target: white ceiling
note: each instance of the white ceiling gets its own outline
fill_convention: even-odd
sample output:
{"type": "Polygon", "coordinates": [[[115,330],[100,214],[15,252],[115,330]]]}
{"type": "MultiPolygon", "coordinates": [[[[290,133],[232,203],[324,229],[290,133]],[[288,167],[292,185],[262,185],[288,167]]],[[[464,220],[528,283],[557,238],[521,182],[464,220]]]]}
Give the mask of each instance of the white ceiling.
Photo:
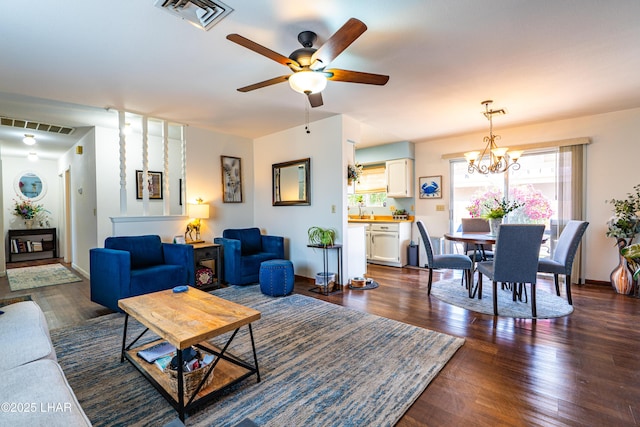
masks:
{"type": "MultiPolygon", "coordinates": [[[[319,36],[316,48],[352,16],[365,22],[369,29],[332,63],[331,67],[390,75],[389,83],[383,87],[330,81],[323,94],[324,106],[310,110],[311,122],[337,114],[349,115],[366,126],[362,146],[405,140],[416,142],[488,128],[480,102],[492,98],[495,108],[507,109],[507,115],[494,118],[496,131],[503,127],[640,107],[640,0],[482,0],[224,0],[234,11],[209,31],[199,29],[154,6],[153,0],[34,0],[27,2],[0,0],[0,115],[74,126],[89,126],[115,117],[104,108],[123,109],[180,123],[253,138],[303,124],[305,120],[306,97],[289,89],[287,82],[242,94],[236,88],[289,73],[287,68],[225,39],[226,35],[235,32],[286,56],[299,47],[296,35],[303,30],[314,30],[319,36]]],[[[3,156],[14,153],[25,133],[0,125],[3,156]]],[[[71,142],[67,139],[38,134],[40,154],[71,142]]],[[[75,138],[86,130],[82,128],[73,134],[75,138]]]]}

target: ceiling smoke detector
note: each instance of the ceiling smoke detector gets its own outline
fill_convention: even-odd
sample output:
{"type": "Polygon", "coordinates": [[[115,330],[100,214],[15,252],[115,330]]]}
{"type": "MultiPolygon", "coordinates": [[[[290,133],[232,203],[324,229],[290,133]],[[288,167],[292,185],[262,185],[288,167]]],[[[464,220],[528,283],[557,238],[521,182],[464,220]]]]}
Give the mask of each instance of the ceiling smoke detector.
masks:
{"type": "Polygon", "coordinates": [[[234,10],[218,0],[155,0],[155,6],[163,9],[187,21],[193,25],[204,30],[208,30],[234,10]]]}

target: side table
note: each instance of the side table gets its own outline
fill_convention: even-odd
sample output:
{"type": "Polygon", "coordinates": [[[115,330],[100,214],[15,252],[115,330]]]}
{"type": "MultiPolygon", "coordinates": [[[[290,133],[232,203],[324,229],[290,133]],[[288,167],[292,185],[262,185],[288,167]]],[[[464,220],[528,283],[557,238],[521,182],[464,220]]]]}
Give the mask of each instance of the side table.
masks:
{"type": "MultiPolygon", "coordinates": [[[[323,253],[323,277],[327,278],[329,267],[329,259],[328,250],[335,250],[336,254],[337,273],[336,282],[335,286],[336,286],[335,292],[341,291],[343,282],[342,277],[342,244],[324,245],[317,245],[307,245],[307,247],[318,249],[322,249],[323,253]]],[[[315,288],[311,289],[312,291],[329,295],[329,290],[328,286],[325,286],[325,292],[323,292],[319,289],[315,288]]]]}
{"type": "MultiPolygon", "coordinates": [[[[213,283],[197,287],[203,291],[219,288],[222,283],[223,271],[222,247],[220,244],[212,243],[197,243],[192,245],[194,250],[194,256],[195,272],[201,268],[206,267],[212,270],[213,276],[213,283]]],[[[197,284],[197,277],[195,282],[197,284]]]]}

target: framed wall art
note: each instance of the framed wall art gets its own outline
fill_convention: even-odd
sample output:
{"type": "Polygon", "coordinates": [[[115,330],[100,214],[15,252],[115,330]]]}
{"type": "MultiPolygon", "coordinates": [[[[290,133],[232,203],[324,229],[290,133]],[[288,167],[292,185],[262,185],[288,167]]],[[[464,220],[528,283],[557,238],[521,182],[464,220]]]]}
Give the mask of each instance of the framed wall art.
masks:
{"type": "Polygon", "coordinates": [[[442,175],[436,176],[428,176],[419,178],[419,199],[437,199],[442,198],[442,175]]]}
{"type": "MultiPolygon", "coordinates": [[[[148,180],[147,184],[149,191],[149,199],[163,199],[162,176],[162,172],[158,172],[148,171],[148,180]]],[[[143,199],[143,170],[136,170],[136,199],[143,199]]]]}
{"type": "Polygon", "coordinates": [[[223,203],[240,203],[243,201],[242,190],[241,158],[226,156],[221,156],[222,185],[223,197],[223,203]]]}

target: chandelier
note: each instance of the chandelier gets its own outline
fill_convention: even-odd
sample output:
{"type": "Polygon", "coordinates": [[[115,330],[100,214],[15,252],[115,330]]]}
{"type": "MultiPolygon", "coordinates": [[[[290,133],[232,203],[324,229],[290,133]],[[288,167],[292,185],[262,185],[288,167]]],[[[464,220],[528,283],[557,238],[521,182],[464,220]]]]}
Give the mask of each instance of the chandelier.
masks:
{"type": "Polygon", "coordinates": [[[464,154],[466,160],[468,164],[468,172],[471,173],[477,172],[482,174],[497,173],[501,173],[505,172],[511,167],[515,170],[520,169],[520,164],[516,163],[522,154],[522,151],[508,151],[507,147],[499,148],[495,141],[500,139],[500,135],[494,135],[493,132],[492,118],[494,114],[506,114],[504,109],[495,110],[489,109],[489,105],[494,101],[487,100],[482,102],[485,107],[484,115],[489,121],[489,136],[485,136],[483,140],[486,145],[482,152],[476,151],[468,152],[464,154]]]}

